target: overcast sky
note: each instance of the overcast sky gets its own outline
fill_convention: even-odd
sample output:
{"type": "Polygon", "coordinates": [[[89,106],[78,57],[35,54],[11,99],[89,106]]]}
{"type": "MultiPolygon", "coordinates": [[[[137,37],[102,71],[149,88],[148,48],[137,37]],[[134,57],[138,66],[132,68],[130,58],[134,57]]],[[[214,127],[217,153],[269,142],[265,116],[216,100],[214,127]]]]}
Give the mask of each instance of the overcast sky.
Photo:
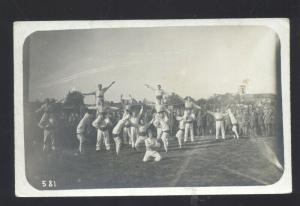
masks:
{"type": "Polygon", "coordinates": [[[144,28],[97,29],[89,30],[45,31],[36,32],[30,36],[29,47],[29,61],[30,73],[29,92],[30,100],[41,99],[48,97],[61,98],[72,88],[85,92],[95,91],[99,82],[105,86],[115,79],[116,83],[106,94],[106,99],[118,101],[121,93],[127,97],[130,93],[137,99],[146,98],[150,100],[154,100],[154,94],[143,85],[147,83],[153,85],[160,83],[165,90],[177,93],[183,97],[189,95],[196,99],[210,96],[216,93],[236,92],[239,84],[245,79],[249,79],[248,93],[275,93],[275,72],[276,66],[275,55],[276,37],[272,30],[265,27],[235,26],[203,26],[201,27],[144,28]]]}

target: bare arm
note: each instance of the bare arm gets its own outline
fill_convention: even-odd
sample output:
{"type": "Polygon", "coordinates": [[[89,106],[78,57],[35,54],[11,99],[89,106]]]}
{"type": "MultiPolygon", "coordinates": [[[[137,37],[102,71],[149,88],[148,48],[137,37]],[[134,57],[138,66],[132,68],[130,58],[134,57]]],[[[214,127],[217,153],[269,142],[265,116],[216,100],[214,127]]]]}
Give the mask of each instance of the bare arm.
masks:
{"type": "Polygon", "coordinates": [[[42,129],[46,128],[47,127],[49,115],[45,113],[44,113],[39,123],[38,122],[38,126],[42,129]]]}
{"type": "Polygon", "coordinates": [[[193,106],[198,109],[203,109],[195,103],[193,103],[193,106]]]}
{"type": "Polygon", "coordinates": [[[98,125],[101,119],[101,116],[99,116],[92,122],[92,126],[96,128],[98,128],[98,125]]]}
{"type": "Polygon", "coordinates": [[[145,86],[153,91],[155,91],[155,88],[147,84],[145,84],[145,86]]]}
{"type": "Polygon", "coordinates": [[[35,113],[39,113],[40,112],[44,109],[44,105],[43,104],[40,108],[35,111],[35,113]]]}
{"type": "Polygon", "coordinates": [[[142,114],[144,109],[143,105],[142,104],[140,111],[138,115],[138,118],[139,120],[142,114]]]}
{"type": "Polygon", "coordinates": [[[115,82],[114,80],[110,85],[105,88],[103,88],[104,92],[106,92],[115,82]]]}
{"type": "Polygon", "coordinates": [[[94,92],[86,93],[82,93],[82,95],[96,95],[96,94],[95,90],[94,92]]]}
{"type": "Polygon", "coordinates": [[[147,129],[151,126],[154,121],[154,117],[150,122],[145,125],[146,130],[147,129]]]}

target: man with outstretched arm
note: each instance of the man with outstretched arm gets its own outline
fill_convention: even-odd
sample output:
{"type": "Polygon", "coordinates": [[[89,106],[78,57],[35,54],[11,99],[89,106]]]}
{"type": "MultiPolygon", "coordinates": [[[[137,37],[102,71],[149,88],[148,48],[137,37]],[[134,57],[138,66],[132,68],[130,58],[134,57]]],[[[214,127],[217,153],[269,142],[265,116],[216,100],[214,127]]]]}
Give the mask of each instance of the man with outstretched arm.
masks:
{"type": "Polygon", "coordinates": [[[104,105],[104,95],[107,91],[115,82],[114,80],[111,84],[106,87],[104,87],[103,89],[102,84],[98,84],[98,90],[94,92],[89,93],[85,93],[82,95],[95,95],[96,99],[96,107],[98,107],[100,105],[104,105]]]}
{"type": "Polygon", "coordinates": [[[156,104],[161,105],[163,104],[163,96],[168,94],[167,92],[162,89],[160,84],[157,85],[157,88],[155,88],[147,84],[145,84],[145,86],[153,91],[154,91],[156,99],[156,104]]]}
{"type": "Polygon", "coordinates": [[[222,113],[218,107],[216,110],[216,112],[207,111],[207,113],[211,115],[215,118],[216,124],[216,139],[220,138],[219,137],[219,133],[221,129],[222,139],[225,139],[225,131],[224,122],[224,118],[226,114],[222,113]]]}

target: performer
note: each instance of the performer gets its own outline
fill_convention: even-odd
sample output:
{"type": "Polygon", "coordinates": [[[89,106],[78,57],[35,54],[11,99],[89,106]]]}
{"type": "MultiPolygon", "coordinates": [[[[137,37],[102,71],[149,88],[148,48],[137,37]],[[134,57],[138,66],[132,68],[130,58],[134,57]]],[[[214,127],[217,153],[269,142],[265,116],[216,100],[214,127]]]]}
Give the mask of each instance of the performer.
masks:
{"type": "Polygon", "coordinates": [[[48,152],[51,148],[51,150],[55,150],[55,142],[58,126],[58,120],[57,116],[53,113],[49,111],[49,108],[45,108],[44,113],[38,125],[40,128],[44,130],[43,150],[44,152],[48,152]]]}
{"type": "Polygon", "coordinates": [[[47,97],[44,101],[44,102],[39,109],[38,109],[34,112],[37,113],[44,112],[45,113],[48,108],[49,107],[51,103],[50,104],[50,99],[48,98],[47,97]]]}
{"type": "Polygon", "coordinates": [[[170,135],[170,130],[169,121],[168,117],[166,113],[167,112],[163,107],[159,107],[157,113],[158,111],[158,115],[156,115],[156,119],[153,121],[155,122],[154,125],[160,125],[161,131],[161,138],[164,145],[165,152],[168,152],[168,139],[170,135]]]}
{"type": "Polygon", "coordinates": [[[156,161],[156,162],[161,160],[161,155],[155,150],[160,147],[160,143],[155,139],[153,135],[153,131],[150,126],[150,128],[147,131],[148,136],[145,140],[146,151],[144,156],[143,158],[143,162],[147,162],[151,160],[151,159],[155,159],[153,160],[156,161]]]}
{"type": "Polygon", "coordinates": [[[187,109],[184,114],[184,118],[183,116],[185,123],[184,142],[187,142],[188,135],[190,134],[191,142],[194,142],[194,126],[195,116],[190,109],[187,109]]]}
{"type": "Polygon", "coordinates": [[[232,126],[232,130],[234,133],[234,138],[239,139],[239,135],[237,130],[237,126],[238,124],[237,120],[232,112],[230,108],[227,110],[227,114],[228,113],[232,126]]]}
{"type": "Polygon", "coordinates": [[[139,113],[138,115],[136,112],[137,111],[132,111],[132,115],[131,115],[129,120],[130,120],[131,127],[130,128],[130,140],[132,148],[135,148],[135,144],[138,137],[138,128],[137,126],[140,120],[141,116],[143,112],[143,107],[142,105],[139,113]]]}
{"type": "Polygon", "coordinates": [[[177,131],[176,135],[178,142],[179,148],[182,148],[182,141],[184,137],[185,125],[185,120],[184,116],[178,116],[177,115],[176,120],[179,121],[178,127],[178,131],[177,131]]]}
{"type": "Polygon", "coordinates": [[[93,110],[87,110],[87,111],[84,115],[84,116],[79,123],[77,127],[77,138],[79,141],[79,145],[78,152],[80,153],[75,153],[76,155],[81,154],[85,154],[85,145],[84,145],[86,141],[86,137],[88,128],[89,127],[91,123],[93,118],[92,111],[93,110]]]}
{"type": "Polygon", "coordinates": [[[202,137],[203,136],[205,135],[206,122],[205,121],[205,113],[203,111],[199,110],[197,114],[196,120],[197,130],[198,135],[202,137]]]}
{"type": "Polygon", "coordinates": [[[98,109],[98,114],[97,118],[93,121],[92,125],[97,129],[97,136],[96,147],[96,151],[100,151],[101,149],[102,142],[104,142],[106,150],[110,150],[110,141],[108,129],[112,124],[111,120],[109,118],[106,114],[102,106],[101,105],[98,109]]]}
{"type": "MultiPolygon", "coordinates": [[[[130,120],[126,121],[124,126],[122,130],[122,134],[123,144],[129,145],[128,144],[132,145],[131,143],[130,132],[131,124],[130,126],[130,121],[128,121],[130,120]]],[[[129,115],[130,115],[130,105],[125,100],[124,98],[123,100],[123,95],[121,95],[121,104],[124,109],[124,115],[125,113],[129,115]]]]}
{"type": "Polygon", "coordinates": [[[99,105],[104,105],[104,95],[107,91],[115,82],[114,80],[110,85],[104,88],[103,89],[102,84],[98,84],[98,90],[96,92],[86,93],[82,95],[95,95],[96,99],[96,107],[98,108],[99,105]]]}
{"type": "Polygon", "coordinates": [[[219,137],[219,133],[221,129],[222,139],[225,139],[225,134],[224,121],[224,117],[226,114],[221,113],[219,107],[218,109],[217,107],[216,112],[214,112],[208,111],[207,113],[211,115],[215,118],[216,124],[216,139],[220,138],[219,137]]]}
{"type": "Polygon", "coordinates": [[[162,105],[163,103],[163,97],[164,95],[168,95],[168,93],[162,89],[160,84],[157,85],[157,88],[155,88],[147,84],[145,84],[145,86],[155,92],[156,100],[156,105],[162,105]]]}
{"type": "Polygon", "coordinates": [[[192,101],[191,97],[187,97],[184,104],[185,104],[185,113],[184,111],[185,125],[184,142],[186,142],[189,134],[190,134],[191,140],[191,142],[194,142],[194,128],[195,114],[193,113],[193,109],[201,109],[201,107],[196,104],[192,101]]]}
{"type": "Polygon", "coordinates": [[[113,138],[116,145],[116,152],[117,156],[119,154],[122,142],[120,135],[125,124],[129,119],[130,118],[130,114],[126,112],[125,112],[121,120],[119,120],[117,124],[115,126],[112,131],[113,138]]]}
{"type": "Polygon", "coordinates": [[[152,124],[154,120],[153,118],[150,122],[146,123],[145,124],[144,119],[141,118],[139,121],[139,124],[137,125],[138,131],[138,137],[135,143],[135,147],[138,151],[139,147],[139,145],[147,139],[147,131],[148,129],[152,124]]]}

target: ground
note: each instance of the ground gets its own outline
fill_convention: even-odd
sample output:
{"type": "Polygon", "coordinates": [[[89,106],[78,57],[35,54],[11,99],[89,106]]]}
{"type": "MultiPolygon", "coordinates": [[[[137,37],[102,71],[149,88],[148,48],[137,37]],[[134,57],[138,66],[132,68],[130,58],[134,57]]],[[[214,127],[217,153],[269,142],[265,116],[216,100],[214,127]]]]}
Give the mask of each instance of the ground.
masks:
{"type": "Polygon", "coordinates": [[[43,154],[37,146],[28,152],[26,160],[27,176],[31,184],[40,189],[53,189],[55,188],[42,187],[42,181],[55,180],[56,185],[56,189],[87,188],[142,187],[167,187],[190,186],[203,186],[266,185],[275,183],[282,176],[282,171],[276,154],[278,154],[275,137],[258,137],[242,138],[238,140],[230,138],[223,140],[216,140],[211,136],[197,137],[194,143],[189,142],[179,149],[175,138],[170,138],[169,152],[165,153],[161,148],[160,153],[163,159],[159,162],[142,162],[144,151],[144,147],[141,152],[135,151],[128,147],[123,147],[118,157],[112,152],[102,151],[96,154],[94,145],[88,145],[87,152],[85,156],[74,156],[74,150],[70,149],[59,150],[51,154],[43,154]]]}

